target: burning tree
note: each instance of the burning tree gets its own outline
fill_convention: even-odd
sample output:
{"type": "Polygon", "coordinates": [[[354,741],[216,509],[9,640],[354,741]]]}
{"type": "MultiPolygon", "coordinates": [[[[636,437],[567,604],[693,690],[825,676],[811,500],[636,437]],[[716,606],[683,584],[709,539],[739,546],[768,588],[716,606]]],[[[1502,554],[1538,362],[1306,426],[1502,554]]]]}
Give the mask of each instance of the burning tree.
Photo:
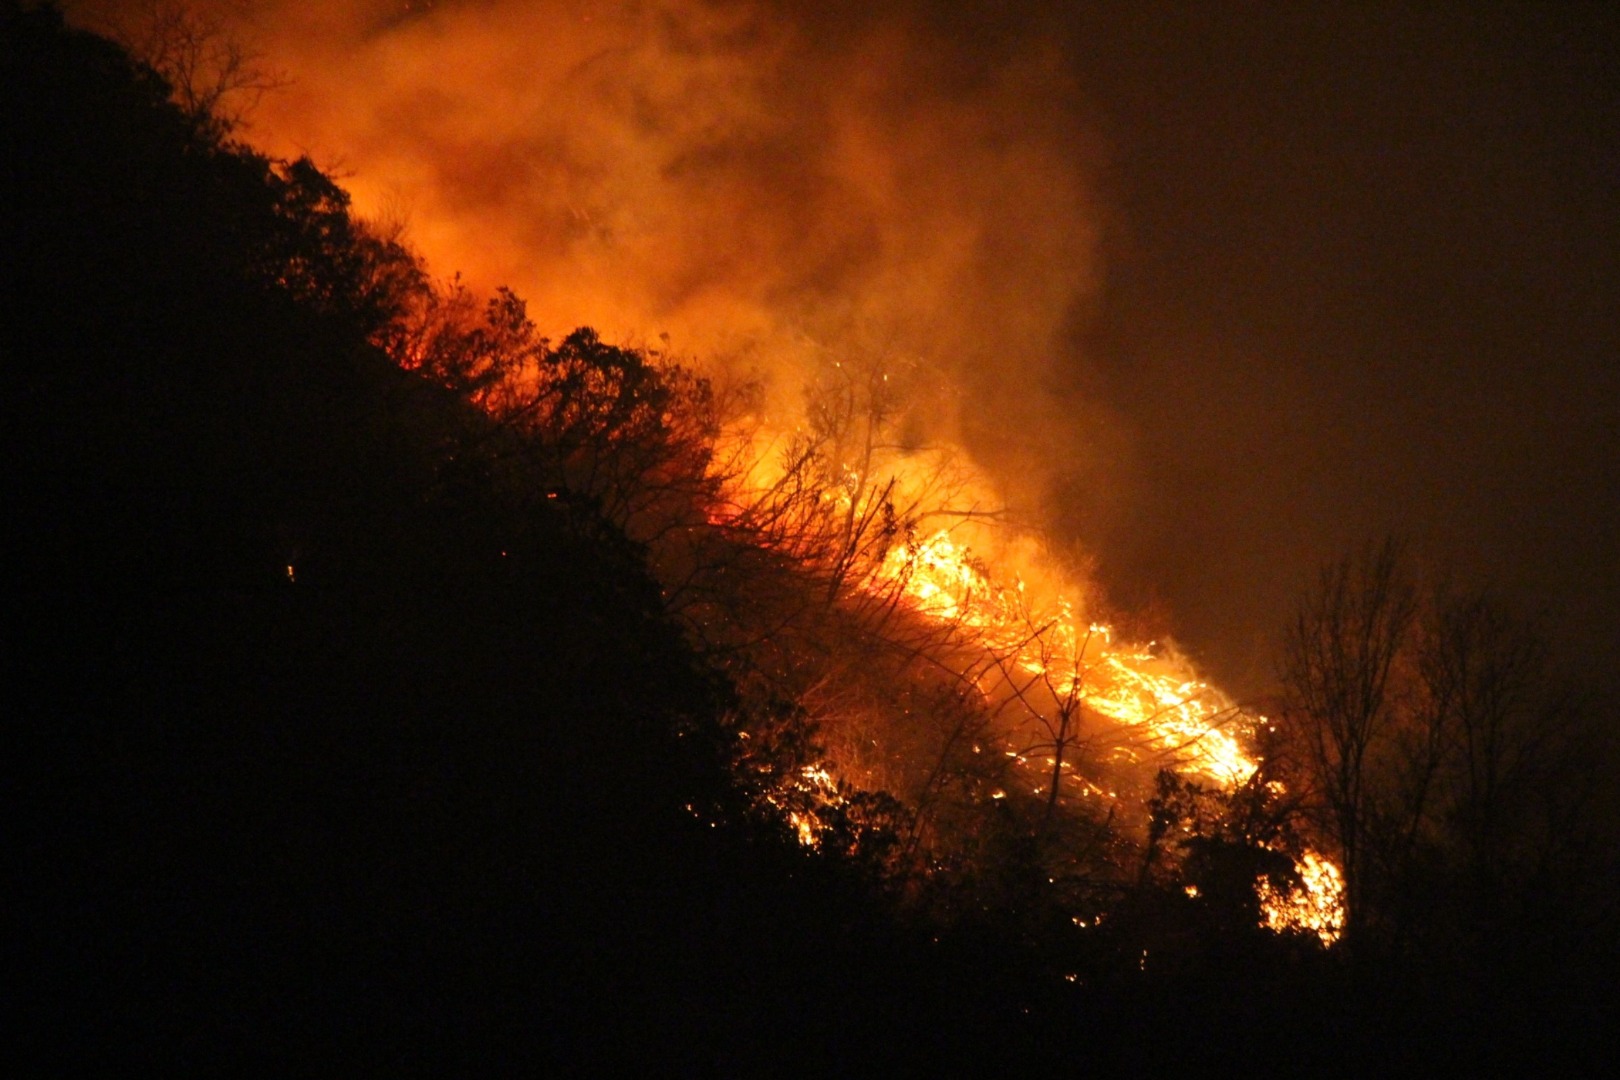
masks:
{"type": "MultiPolygon", "coordinates": [[[[378,971],[399,963],[392,943],[442,926],[447,945],[501,958],[501,977],[568,970],[534,916],[549,897],[578,918],[602,896],[575,897],[582,879],[614,894],[579,952],[614,994],[619,968],[594,950],[607,941],[638,958],[656,936],[684,955],[695,906],[660,906],[683,888],[733,904],[734,869],[765,848],[797,888],[808,850],[837,855],[814,865],[866,869],[937,911],[1072,958],[1103,912],[1129,931],[1100,944],[1137,977],[1145,939],[1276,943],[1260,925],[1335,934],[1336,868],[1309,843],[1351,866],[1371,940],[1432,940],[1451,930],[1419,915],[1438,905],[1465,947],[1545,911],[1581,910],[1550,897],[1582,871],[1580,740],[1537,637],[1482,598],[1417,594],[1387,551],[1331,570],[1294,627],[1294,700],[1277,727],[1238,714],[1168,648],[1122,641],[1076,585],[993,529],[973,478],[908,428],[902,366],[833,359],[781,438],[738,439],[726,394],[660,352],[613,345],[582,329],[556,343],[540,335],[515,293],[479,299],[455,282],[433,287],[397,236],[353,220],[343,190],[312,166],[227,149],[173,113],[160,127],[183,171],[82,169],[82,147],[133,126],[103,99],[76,114],[105,128],[61,125],[56,156],[15,155],[24,289],[37,318],[3,328],[21,360],[25,430],[50,452],[22,456],[21,520],[45,523],[30,552],[48,644],[23,643],[58,662],[110,652],[108,699],[139,725],[163,717],[156,739],[76,723],[61,701],[89,700],[45,663],[24,674],[25,738],[55,746],[72,785],[46,808],[135,807],[128,822],[91,810],[82,834],[119,838],[50,904],[76,932],[79,912],[155,891],[152,931],[174,933],[164,853],[191,836],[231,861],[196,881],[203,893],[248,871],[243,891],[280,921],[288,840],[330,882],[332,824],[369,801],[367,776],[398,797],[371,804],[392,838],[384,856],[366,830],[344,848],[378,971]],[[175,699],[214,728],[203,740],[177,740],[164,712],[175,699]],[[203,765],[129,776],[171,746],[202,752],[203,765]],[[82,408],[83,370],[120,389],[101,411],[82,408]],[[366,703],[351,726],[309,707],[325,695],[366,703]],[[311,559],[281,577],[280,536],[297,533],[311,559]],[[174,801],[175,775],[198,777],[203,803],[174,801]],[[565,832],[556,863],[532,861],[550,831],[565,832]],[[1143,933],[1131,907],[1169,914],[1143,933]],[[740,829],[695,828],[681,809],[740,829]],[[622,941],[626,914],[653,931],[622,941]],[[147,194],[166,191],[156,232],[147,194]],[[265,861],[241,837],[271,841],[265,861]],[[429,849],[414,825],[435,822],[429,849]]],[[[166,1013],[181,1017],[243,970],[235,947],[217,951],[221,979],[166,1013]]],[[[61,871],[58,845],[32,842],[24,854],[46,880],[61,871]]],[[[438,957],[397,979],[417,1012],[418,981],[447,973],[438,957]]],[[[224,906],[209,936],[235,944],[243,921],[224,906]]],[[[705,970],[711,956],[754,956],[727,941],[673,971],[705,970]]],[[[762,939],[779,936],[789,903],[764,907],[762,939]]],[[[987,948],[964,973],[1014,967],[987,948]]],[[[89,959],[72,932],[35,938],[89,959]]],[[[820,941],[847,942],[847,922],[834,920],[820,941]]],[[[63,1012],[82,1013],[78,982],[63,1012]]]]}

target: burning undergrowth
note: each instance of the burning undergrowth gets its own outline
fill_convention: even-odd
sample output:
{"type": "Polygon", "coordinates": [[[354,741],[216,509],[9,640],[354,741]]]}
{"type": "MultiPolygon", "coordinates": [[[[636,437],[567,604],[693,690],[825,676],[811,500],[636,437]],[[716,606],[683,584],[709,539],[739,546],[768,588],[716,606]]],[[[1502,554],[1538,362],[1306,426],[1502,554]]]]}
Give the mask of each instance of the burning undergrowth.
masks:
{"type": "MultiPolygon", "coordinates": [[[[906,411],[882,367],[834,363],[831,378],[815,385],[803,421],[770,462],[755,455],[728,487],[730,509],[711,523],[724,530],[760,519],[793,521],[791,574],[800,575],[798,612],[751,639],[771,655],[765,680],[802,705],[818,756],[788,782],[830,811],[851,791],[883,791],[907,811],[906,850],[917,859],[910,871],[924,875],[995,859],[979,845],[1018,837],[1034,872],[1081,904],[1103,902],[1155,857],[1148,822],[1162,798],[1163,776],[1180,775],[1229,793],[1281,794],[1282,784],[1260,775],[1251,737],[1265,720],[1245,714],[1198,675],[1170,644],[1124,642],[1087,602],[1095,590],[1055,564],[1032,535],[999,509],[986,482],[955,449],[909,444],[899,437],[906,411]]],[[[1330,942],[1337,933],[1338,886],[1295,838],[1250,828],[1243,842],[1264,850],[1296,849],[1308,860],[1254,877],[1268,927],[1309,930],[1330,942]]],[[[802,840],[815,846],[814,806],[794,811],[802,840]]]]}

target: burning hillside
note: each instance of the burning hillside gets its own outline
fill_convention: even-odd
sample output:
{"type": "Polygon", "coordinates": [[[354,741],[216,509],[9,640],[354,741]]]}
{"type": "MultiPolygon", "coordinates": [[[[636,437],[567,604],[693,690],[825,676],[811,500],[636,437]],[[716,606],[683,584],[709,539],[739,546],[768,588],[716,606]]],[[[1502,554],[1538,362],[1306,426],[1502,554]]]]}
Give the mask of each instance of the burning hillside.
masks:
{"type": "MultiPolygon", "coordinates": [[[[318,1059],[469,1062],[484,1050],[562,1068],[614,1059],[683,1071],[1014,1071],[1082,1060],[1168,1070],[1193,1059],[1319,1069],[1358,1041],[1386,1065],[1390,1045],[1462,1046],[1495,1063],[1516,1040],[1596,1032],[1614,968],[1616,858],[1604,817],[1603,733],[1539,628],[1488,594],[1447,585],[1394,540],[1347,553],[1299,593],[1271,660],[1281,692],[1258,713],[1238,706],[1165,629],[1103,588],[1119,565],[1048,528],[1052,476],[1083,500],[1089,415],[1041,374],[1074,369],[1076,279],[1017,280],[1042,260],[1013,213],[1065,159],[988,89],[1041,82],[1016,31],[942,66],[919,54],[945,4],[835,25],[775,1],[591,8],[464,1],[392,10],[230,6],[334,30],[287,62],[347,56],[373,74],[415,72],[429,55],[491,58],[485,96],[519,115],[487,126],[458,162],[419,130],[435,111],[476,118],[460,69],[360,153],[430,164],[413,231],[358,215],[342,183],[311,160],[256,150],[223,102],[268,88],[239,51],[178,16],[148,43],[174,83],[46,5],[0,3],[7,254],[18,318],[0,322],[17,411],[12,503],[18,540],[16,910],[24,1052],[70,1061],[318,1059]],[[512,212],[483,222],[496,244],[548,254],[524,270],[546,310],[475,277],[435,278],[489,203],[512,212]],[[497,27],[556,30],[561,65],[529,99],[497,27]],[[545,217],[548,178],[567,177],[584,229],[545,217]],[[864,85],[808,77],[851,73],[840,53],[885,61],[864,85]],[[473,176],[507,184],[461,206],[473,176]],[[963,176],[939,146],[964,138],[963,176]]],[[[283,111],[277,139],[305,120],[400,104],[405,81],[283,111]]]]}
{"type": "MultiPolygon", "coordinates": [[[[1070,90],[1035,41],[1015,41],[999,62],[941,53],[926,20],[878,18],[830,27],[745,3],[587,9],[547,4],[312,7],[270,4],[170,19],[168,26],[242,35],[293,81],[261,103],[254,134],[279,147],[317,145],[358,169],[352,183],[360,209],[408,216],[411,237],[437,265],[465,268],[476,282],[510,281],[549,318],[592,324],[634,337],[659,332],[695,362],[575,335],[554,349],[511,292],[484,313],[459,284],[422,303],[415,323],[388,343],[406,368],[429,369],[556,448],[558,491],[594,502],[646,547],[671,609],[760,708],[791,700],[816,751],[801,751],[759,795],[814,843],[816,812],[861,791],[893,796],[911,817],[906,844],[923,870],[961,858],[1010,812],[1054,879],[1124,882],[1140,859],[1160,769],[1230,792],[1255,782],[1248,718],[1167,644],[1125,641],[1103,613],[1098,588],[1049,556],[1039,538],[1053,460],[1099,454],[1083,402],[1056,400],[1043,387],[1067,314],[1089,289],[1095,217],[1064,113],[1070,90]],[[1050,123],[1032,125],[1021,101],[1034,92],[1056,103],[1050,123]]],[[[205,86],[256,85],[221,62],[239,54],[169,49],[170,75],[205,86]]],[[[1281,886],[1263,882],[1271,926],[1290,924],[1281,886]]],[[[1336,905],[1330,877],[1313,875],[1317,905],[1336,905]]]]}

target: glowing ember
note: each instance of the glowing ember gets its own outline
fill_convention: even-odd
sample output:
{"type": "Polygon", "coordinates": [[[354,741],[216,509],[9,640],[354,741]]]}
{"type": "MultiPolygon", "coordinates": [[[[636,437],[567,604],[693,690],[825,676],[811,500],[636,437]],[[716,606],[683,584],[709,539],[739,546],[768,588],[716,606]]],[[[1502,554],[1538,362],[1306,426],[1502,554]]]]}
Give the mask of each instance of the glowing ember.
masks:
{"type": "Polygon", "coordinates": [[[785,787],[765,794],[764,799],[779,810],[785,811],[788,822],[794,830],[800,845],[814,849],[819,848],[827,826],[818,816],[817,811],[840,805],[845,801],[832,774],[822,765],[804,766],[785,787]]]}

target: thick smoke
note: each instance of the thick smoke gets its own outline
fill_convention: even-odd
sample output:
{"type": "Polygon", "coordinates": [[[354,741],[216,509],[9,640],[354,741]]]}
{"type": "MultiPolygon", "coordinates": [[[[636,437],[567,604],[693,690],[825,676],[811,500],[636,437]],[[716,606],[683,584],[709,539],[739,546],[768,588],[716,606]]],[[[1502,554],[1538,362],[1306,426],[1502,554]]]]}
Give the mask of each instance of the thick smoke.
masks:
{"type": "MultiPolygon", "coordinates": [[[[772,374],[780,394],[793,395],[814,366],[836,356],[894,357],[939,374],[919,403],[919,437],[963,443],[1029,517],[1048,502],[1056,472],[1089,469],[1098,434],[1118,427],[1054,392],[1069,330],[1097,289],[1098,220],[1086,171],[1094,158],[1062,51],[1037,21],[960,6],[947,18],[926,5],[825,5],[767,2],[512,0],[416,3],[213,0],[188,6],[247,43],[290,82],[260,102],[247,135],[276,154],[308,153],[341,175],[365,215],[401,217],[436,273],[462,272],[475,286],[511,285],[530,302],[531,315],[553,335],[587,323],[614,340],[655,343],[663,334],[677,353],[772,374]]],[[[85,18],[139,20],[144,4],[88,3],[76,8],[85,18]]]]}

